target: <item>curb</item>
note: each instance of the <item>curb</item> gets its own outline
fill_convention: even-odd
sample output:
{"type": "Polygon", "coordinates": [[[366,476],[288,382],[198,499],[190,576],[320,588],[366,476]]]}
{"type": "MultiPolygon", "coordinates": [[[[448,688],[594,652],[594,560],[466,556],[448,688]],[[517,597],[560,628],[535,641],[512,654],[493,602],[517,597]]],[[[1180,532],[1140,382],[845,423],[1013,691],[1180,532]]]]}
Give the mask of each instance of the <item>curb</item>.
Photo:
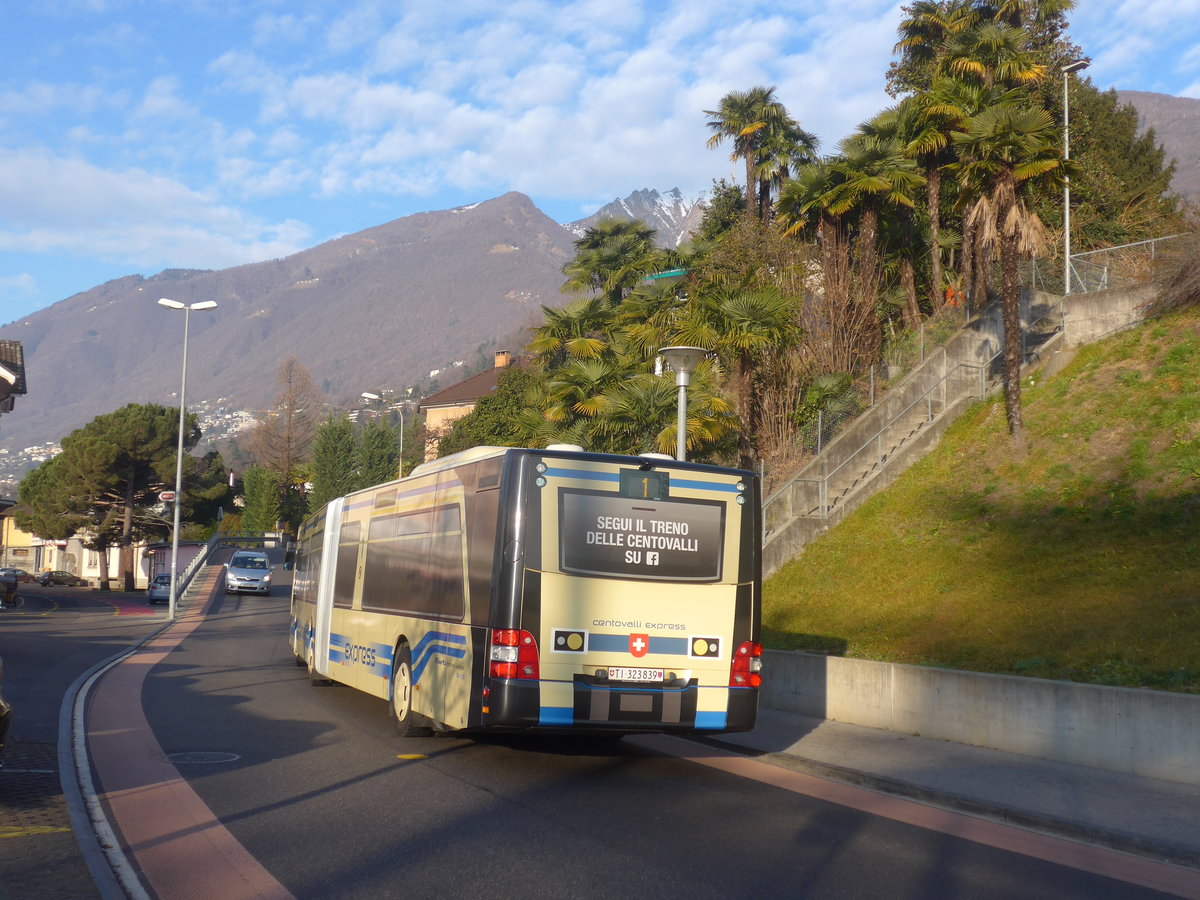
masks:
{"type": "MultiPolygon", "coordinates": [[[[163,625],[80,674],[65,692],[59,711],[57,752],[60,781],[71,827],[87,867],[103,900],[128,900],[132,897],[147,897],[138,877],[120,853],[120,845],[111,831],[96,795],[85,796],[85,790],[91,791],[91,775],[86,743],[86,709],[91,688],[106,672],[175,625],[181,616],[177,613],[177,619],[164,621],[163,625]]],[[[217,593],[211,589],[207,596],[189,598],[188,608],[198,601],[201,611],[217,593]]]]}

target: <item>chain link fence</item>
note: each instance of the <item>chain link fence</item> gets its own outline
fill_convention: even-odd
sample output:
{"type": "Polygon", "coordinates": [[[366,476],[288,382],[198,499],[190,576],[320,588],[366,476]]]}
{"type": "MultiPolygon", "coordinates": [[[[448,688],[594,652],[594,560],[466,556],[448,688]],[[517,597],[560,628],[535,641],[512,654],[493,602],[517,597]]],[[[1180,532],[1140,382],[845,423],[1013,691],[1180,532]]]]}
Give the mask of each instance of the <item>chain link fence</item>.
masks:
{"type": "MultiPolygon", "coordinates": [[[[1130,287],[1147,281],[1152,277],[1155,264],[1164,251],[1170,248],[1172,242],[1188,235],[1177,234],[1071,255],[1070,289],[1067,293],[1081,293],[1130,287]]],[[[1061,260],[1049,259],[1037,259],[1022,268],[1022,282],[1039,291],[1062,294],[1065,275],[1061,260]]]]}

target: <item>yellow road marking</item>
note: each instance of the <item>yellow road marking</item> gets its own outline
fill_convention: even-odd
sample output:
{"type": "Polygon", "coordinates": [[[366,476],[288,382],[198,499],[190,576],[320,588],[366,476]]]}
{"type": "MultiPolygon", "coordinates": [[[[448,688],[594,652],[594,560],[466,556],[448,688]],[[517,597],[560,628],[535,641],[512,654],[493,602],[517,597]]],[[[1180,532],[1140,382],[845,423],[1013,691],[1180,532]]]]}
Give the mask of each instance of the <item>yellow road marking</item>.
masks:
{"type": "Polygon", "coordinates": [[[34,836],[38,835],[60,833],[67,833],[71,831],[70,827],[56,826],[38,826],[18,827],[4,826],[0,828],[0,839],[8,838],[34,836]]]}
{"type": "Polygon", "coordinates": [[[400,754],[395,758],[405,760],[415,760],[428,759],[429,757],[424,754],[400,754]]]}

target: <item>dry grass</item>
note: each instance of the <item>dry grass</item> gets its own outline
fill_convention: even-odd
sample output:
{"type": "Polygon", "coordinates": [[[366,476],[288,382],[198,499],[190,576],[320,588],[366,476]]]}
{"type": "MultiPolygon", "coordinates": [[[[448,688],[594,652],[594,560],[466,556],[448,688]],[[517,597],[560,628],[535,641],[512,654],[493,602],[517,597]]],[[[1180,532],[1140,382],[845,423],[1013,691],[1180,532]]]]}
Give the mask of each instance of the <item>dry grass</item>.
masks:
{"type": "Polygon", "coordinates": [[[952,428],[938,449],[767,582],[764,622],[768,645],[928,665],[1200,692],[1200,367],[1200,310],[1169,315],[1081,352],[1066,372],[1025,387],[1026,442],[1015,450],[1006,432],[1002,400],[984,403],[952,428]]]}

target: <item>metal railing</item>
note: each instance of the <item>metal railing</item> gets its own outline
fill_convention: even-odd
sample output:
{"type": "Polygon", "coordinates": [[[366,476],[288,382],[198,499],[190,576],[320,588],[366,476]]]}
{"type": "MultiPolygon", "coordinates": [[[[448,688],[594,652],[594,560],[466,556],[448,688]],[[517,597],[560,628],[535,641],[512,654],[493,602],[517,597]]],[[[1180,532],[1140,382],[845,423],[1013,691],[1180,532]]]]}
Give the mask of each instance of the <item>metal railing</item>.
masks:
{"type": "Polygon", "coordinates": [[[193,557],[178,576],[177,597],[182,598],[195,575],[203,566],[207,565],[210,558],[220,546],[220,534],[214,534],[206,544],[204,549],[193,557]]]}
{"type": "Polygon", "coordinates": [[[982,364],[959,363],[882,425],[864,442],[833,468],[816,478],[799,476],[790,480],[764,501],[763,521],[768,535],[779,529],[771,527],[772,520],[781,519],[780,525],[797,517],[827,518],[839,501],[877,472],[912,435],[963,399],[977,396],[982,400],[988,392],[988,373],[999,356],[998,351],[982,364]],[[951,381],[961,384],[969,382],[969,389],[951,389],[951,381]],[[784,509],[782,516],[775,514],[773,507],[783,503],[784,509]]]}

